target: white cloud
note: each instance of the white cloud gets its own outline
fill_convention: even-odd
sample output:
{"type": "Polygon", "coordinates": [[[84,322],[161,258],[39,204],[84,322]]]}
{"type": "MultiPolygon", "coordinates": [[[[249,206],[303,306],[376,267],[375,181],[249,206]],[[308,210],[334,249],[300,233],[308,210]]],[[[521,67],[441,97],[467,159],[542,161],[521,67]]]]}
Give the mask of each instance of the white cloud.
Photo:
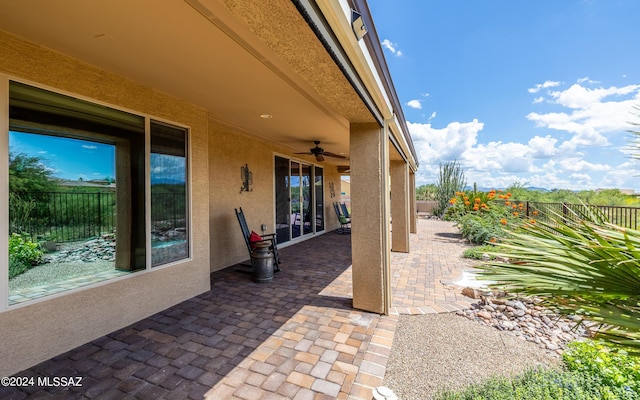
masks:
{"type": "Polygon", "coordinates": [[[449,161],[460,159],[463,153],[473,147],[476,143],[478,132],[483,129],[484,124],[475,119],[471,122],[464,123],[456,122],[449,123],[446,128],[438,129],[434,128],[429,124],[412,123],[408,122],[408,126],[412,136],[421,164],[438,164],[439,161],[449,161]]]}
{"type": "Polygon", "coordinates": [[[397,44],[392,42],[388,39],[384,39],[381,43],[383,47],[385,47],[386,48],[399,58],[402,54],[401,51],[397,49],[397,44]]]}
{"type": "Polygon", "coordinates": [[[531,153],[531,157],[538,159],[547,159],[558,155],[559,151],[555,146],[558,141],[557,139],[550,136],[549,134],[544,137],[536,136],[529,140],[528,145],[531,153]]]}
{"type": "Polygon", "coordinates": [[[616,166],[610,171],[605,174],[598,187],[611,188],[617,188],[621,189],[636,188],[638,187],[638,179],[640,179],[640,164],[636,161],[627,161],[616,166]]]}
{"type": "Polygon", "coordinates": [[[530,93],[536,93],[540,91],[540,90],[544,88],[555,87],[560,85],[560,81],[545,81],[544,83],[540,84],[536,84],[533,88],[529,88],[528,91],[530,93]]]}
{"type": "Polygon", "coordinates": [[[573,84],[569,89],[562,91],[553,91],[549,94],[554,98],[556,103],[563,106],[574,109],[586,109],[594,105],[607,97],[616,95],[621,96],[628,95],[638,91],[640,89],[640,85],[628,85],[620,88],[616,87],[590,89],[578,84],[573,84]]]}
{"type": "Polygon", "coordinates": [[[577,80],[578,83],[583,83],[585,82],[591,84],[597,84],[601,82],[592,80],[588,77],[584,77],[577,80]]]}
{"type": "Polygon", "coordinates": [[[559,168],[563,171],[581,172],[590,171],[607,171],[611,169],[611,166],[604,164],[597,164],[591,163],[583,159],[576,157],[571,157],[565,159],[559,160],[557,164],[559,168]]]}
{"type": "Polygon", "coordinates": [[[422,107],[421,100],[414,99],[407,102],[406,105],[412,108],[417,109],[422,109],[422,107]]]}
{"type": "Polygon", "coordinates": [[[541,96],[536,98],[533,101],[534,104],[538,104],[544,102],[545,98],[541,96]]]}
{"type": "Polygon", "coordinates": [[[592,179],[590,175],[586,174],[580,174],[577,173],[569,175],[569,180],[574,184],[582,186],[586,185],[590,185],[592,183],[592,179]]]}
{"type": "MultiPolygon", "coordinates": [[[[421,124],[408,122],[420,164],[417,179],[418,184],[436,182],[439,164],[457,159],[462,166],[469,184],[476,182],[483,187],[502,188],[517,182],[530,186],[578,190],[602,187],[637,188],[640,181],[640,160],[631,160],[629,156],[631,150],[623,148],[622,135],[629,136],[627,130],[631,129],[630,121],[638,122],[638,107],[640,103],[640,85],[629,85],[621,87],[586,87],[600,83],[585,76],[565,89],[560,88],[561,82],[547,81],[529,90],[532,94],[547,89],[545,96],[538,96],[534,103],[545,103],[546,112],[532,112],[525,116],[544,132],[520,141],[505,142],[497,140],[483,142],[485,124],[475,119],[470,122],[452,122],[443,128],[435,128],[429,123],[421,124]],[[629,160],[629,162],[618,165],[613,164],[610,160],[629,160]]],[[[520,138],[512,132],[500,132],[499,138],[520,138]]],[[[433,112],[429,121],[437,115],[433,112]]]]}
{"type": "Polygon", "coordinates": [[[555,100],[555,104],[571,109],[571,113],[563,112],[549,112],[544,114],[533,112],[527,115],[527,119],[535,122],[536,126],[566,132],[574,134],[571,138],[560,145],[559,149],[565,151],[574,151],[580,147],[608,146],[610,143],[605,134],[626,131],[630,127],[629,123],[635,106],[640,98],[640,85],[629,85],[619,88],[615,87],[592,89],[586,88],[578,84],[575,84],[563,91],[556,91],[549,93],[555,100]],[[624,97],[616,101],[604,101],[611,96],[624,97]]]}

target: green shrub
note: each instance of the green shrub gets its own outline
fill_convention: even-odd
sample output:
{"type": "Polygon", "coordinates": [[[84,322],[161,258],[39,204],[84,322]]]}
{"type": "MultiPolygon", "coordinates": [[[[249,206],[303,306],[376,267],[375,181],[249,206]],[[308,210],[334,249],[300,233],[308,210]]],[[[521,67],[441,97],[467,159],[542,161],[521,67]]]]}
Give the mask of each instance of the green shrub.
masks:
{"type": "Polygon", "coordinates": [[[503,237],[503,232],[500,223],[482,214],[470,213],[461,217],[458,221],[458,227],[462,235],[472,243],[477,244],[484,244],[490,242],[496,242],[498,238],[503,237]]]}
{"type": "Polygon", "coordinates": [[[532,369],[519,376],[511,378],[503,377],[497,377],[479,384],[472,385],[461,391],[456,392],[452,391],[441,392],[434,397],[438,400],[542,400],[630,400],[640,399],[639,395],[630,389],[608,386],[591,375],[572,371],[563,371],[536,369],[532,369]]]}
{"type": "Polygon", "coordinates": [[[34,242],[26,235],[21,235],[14,233],[9,237],[9,279],[11,279],[27,270],[42,261],[43,253],[38,243],[34,242]]]}
{"type": "Polygon", "coordinates": [[[500,241],[500,239],[506,235],[505,229],[516,229],[522,224],[522,220],[512,214],[508,208],[500,204],[492,204],[488,209],[482,212],[469,212],[461,216],[457,220],[457,225],[462,235],[472,243],[477,244],[495,243],[500,241]]]}
{"type": "MultiPolygon", "coordinates": [[[[489,252],[496,252],[498,248],[494,245],[489,244],[487,245],[476,246],[471,248],[465,249],[463,253],[463,257],[472,259],[481,260],[484,254],[486,254],[489,252]]],[[[495,256],[490,256],[491,259],[495,258],[495,256]]]]}
{"type": "Polygon", "coordinates": [[[495,243],[500,241],[506,234],[504,229],[517,230],[523,223],[523,205],[509,203],[511,193],[501,194],[494,190],[487,192],[480,192],[474,189],[470,192],[456,192],[454,197],[449,200],[449,206],[444,216],[445,220],[456,221],[462,235],[472,243],[476,244],[495,243]]]}
{"type": "Polygon", "coordinates": [[[632,391],[636,393],[640,393],[640,359],[630,356],[625,353],[603,343],[590,340],[582,342],[574,342],[570,343],[567,350],[563,354],[563,359],[569,370],[592,376],[604,385],[632,391]]]}

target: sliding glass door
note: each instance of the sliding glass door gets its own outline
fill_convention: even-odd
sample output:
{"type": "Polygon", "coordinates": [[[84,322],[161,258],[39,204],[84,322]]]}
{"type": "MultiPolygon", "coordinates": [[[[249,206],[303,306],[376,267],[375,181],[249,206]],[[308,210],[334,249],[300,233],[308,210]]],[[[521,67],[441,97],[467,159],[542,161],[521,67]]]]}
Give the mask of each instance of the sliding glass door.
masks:
{"type": "Polygon", "coordinates": [[[277,156],[275,156],[275,191],[276,229],[279,243],[295,239],[324,230],[323,210],[323,171],[321,167],[277,156]]]}
{"type": "Polygon", "coordinates": [[[290,187],[290,167],[288,159],[275,156],[275,206],[277,243],[287,242],[291,240],[291,236],[290,187]]]}

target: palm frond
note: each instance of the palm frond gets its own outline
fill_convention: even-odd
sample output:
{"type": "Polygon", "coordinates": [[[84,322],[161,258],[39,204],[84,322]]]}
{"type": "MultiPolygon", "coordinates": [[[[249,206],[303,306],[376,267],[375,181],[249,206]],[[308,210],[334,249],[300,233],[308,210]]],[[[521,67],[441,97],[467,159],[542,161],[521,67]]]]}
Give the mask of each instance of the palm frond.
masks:
{"type": "Polygon", "coordinates": [[[640,353],[640,250],[640,232],[608,223],[599,215],[586,208],[587,212],[574,212],[571,219],[556,215],[549,221],[525,225],[519,232],[510,232],[501,245],[505,249],[505,253],[495,252],[490,254],[502,258],[509,258],[509,263],[491,261],[479,266],[481,278],[497,282],[491,286],[510,292],[542,297],[544,301],[562,314],[575,314],[600,324],[599,335],[607,340],[625,347],[631,351],[640,353]]]}

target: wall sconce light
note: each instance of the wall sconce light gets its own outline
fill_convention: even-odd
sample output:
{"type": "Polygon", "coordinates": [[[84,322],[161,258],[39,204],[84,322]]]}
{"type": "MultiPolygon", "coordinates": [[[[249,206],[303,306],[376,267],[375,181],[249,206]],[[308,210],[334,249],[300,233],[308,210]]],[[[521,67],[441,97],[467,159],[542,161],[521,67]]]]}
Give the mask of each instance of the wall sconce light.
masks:
{"type": "Polygon", "coordinates": [[[357,39],[358,40],[362,39],[367,33],[367,30],[362,17],[359,13],[352,9],[351,12],[351,22],[352,28],[357,39]]]}
{"type": "Polygon", "coordinates": [[[240,190],[240,194],[244,191],[252,191],[251,187],[249,186],[253,184],[252,173],[249,169],[247,164],[244,164],[246,165],[241,167],[241,174],[242,186],[240,190]]]}

